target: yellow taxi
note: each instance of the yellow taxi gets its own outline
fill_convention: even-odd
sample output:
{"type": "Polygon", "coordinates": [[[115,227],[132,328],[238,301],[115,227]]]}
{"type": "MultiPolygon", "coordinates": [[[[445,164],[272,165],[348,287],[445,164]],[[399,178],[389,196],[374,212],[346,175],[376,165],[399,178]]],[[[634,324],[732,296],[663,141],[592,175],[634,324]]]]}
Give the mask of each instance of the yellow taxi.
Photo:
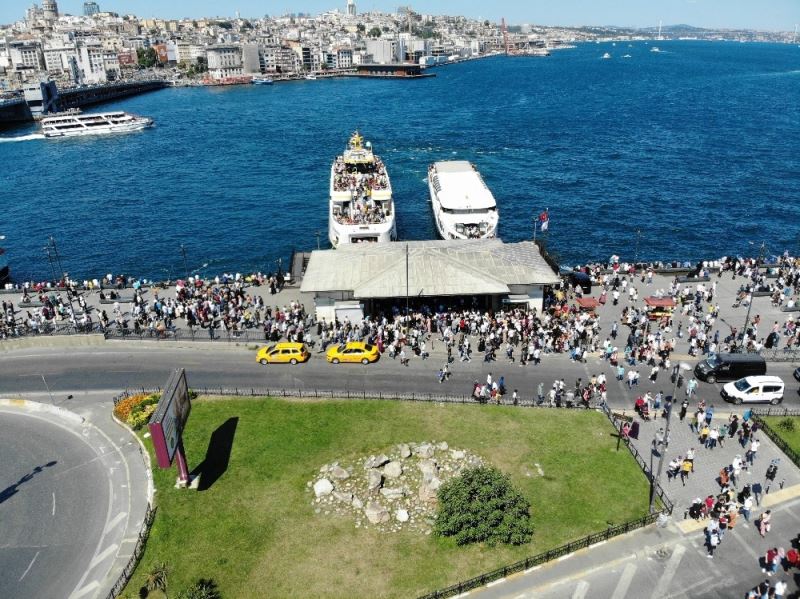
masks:
{"type": "Polygon", "coordinates": [[[283,363],[296,364],[299,362],[305,362],[310,358],[310,354],[303,343],[287,342],[281,342],[261,348],[258,352],[256,357],[256,361],[263,365],[274,363],[283,363]]]}
{"type": "Polygon", "coordinates": [[[365,365],[378,360],[379,354],[377,346],[361,342],[349,342],[345,344],[333,346],[328,349],[326,355],[328,362],[335,364],[342,362],[360,362],[365,365]]]}

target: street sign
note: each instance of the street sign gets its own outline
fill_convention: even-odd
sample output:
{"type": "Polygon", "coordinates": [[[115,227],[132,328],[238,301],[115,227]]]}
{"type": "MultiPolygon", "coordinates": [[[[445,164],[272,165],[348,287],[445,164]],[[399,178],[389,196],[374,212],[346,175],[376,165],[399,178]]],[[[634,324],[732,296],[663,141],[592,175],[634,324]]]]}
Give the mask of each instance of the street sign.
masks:
{"type": "Polygon", "coordinates": [[[182,446],[181,438],[191,407],[185,373],[185,369],[176,369],[169,378],[155,411],[149,421],[148,426],[152,439],[159,468],[170,468],[176,452],[182,446]]]}

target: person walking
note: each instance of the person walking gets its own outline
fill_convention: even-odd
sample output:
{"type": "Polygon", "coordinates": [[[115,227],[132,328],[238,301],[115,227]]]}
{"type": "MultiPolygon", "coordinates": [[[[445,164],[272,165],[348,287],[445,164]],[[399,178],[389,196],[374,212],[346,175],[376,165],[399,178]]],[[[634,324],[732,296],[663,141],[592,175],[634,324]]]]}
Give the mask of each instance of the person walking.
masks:
{"type": "Polygon", "coordinates": [[[766,510],[760,517],[758,521],[758,529],[761,537],[764,538],[766,534],[770,531],[771,527],[771,510],[766,510]]]}
{"type": "Polygon", "coordinates": [[[746,454],[746,459],[749,465],[753,465],[757,452],[760,446],[760,443],[757,438],[752,438],[749,449],[746,454]]]}
{"type": "Polygon", "coordinates": [[[681,466],[680,475],[683,487],[687,486],[686,485],[686,480],[688,480],[689,475],[692,470],[692,462],[685,458],[681,466]]]}
{"type": "Polygon", "coordinates": [[[713,558],[714,553],[716,549],[720,544],[721,538],[718,532],[715,530],[707,533],[707,539],[706,544],[708,552],[707,555],[708,558],[713,558]]]}
{"type": "Polygon", "coordinates": [[[749,496],[745,497],[741,507],[740,508],[740,512],[744,517],[747,522],[749,522],[749,518],[752,510],[753,504],[753,497],[749,496]]]}
{"type": "Polygon", "coordinates": [[[684,399],[681,405],[681,408],[679,414],[679,418],[681,422],[685,419],[689,403],[688,400],[684,399]]]}

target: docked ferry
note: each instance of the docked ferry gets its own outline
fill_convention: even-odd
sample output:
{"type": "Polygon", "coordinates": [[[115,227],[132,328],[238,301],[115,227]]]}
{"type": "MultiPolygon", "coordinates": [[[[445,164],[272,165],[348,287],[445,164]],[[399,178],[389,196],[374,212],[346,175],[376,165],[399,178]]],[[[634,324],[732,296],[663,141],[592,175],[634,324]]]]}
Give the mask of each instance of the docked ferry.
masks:
{"type": "Polygon", "coordinates": [[[431,165],[428,170],[428,181],[433,213],[439,234],[444,239],[469,239],[492,238],[496,236],[499,217],[495,199],[474,165],[467,161],[440,161],[431,165]]]}
{"type": "Polygon", "coordinates": [[[342,244],[392,241],[396,239],[396,225],[390,180],[385,166],[379,157],[374,154],[371,143],[365,141],[359,133],[355,132],[351,137],[343,154],[335,159],[331,169],[329,215],[329,239],[334,248],[342,244]]]}
{"type": "Polygon", "coordinates": [[[41,127],[44,137],[65,137],[128,132],[137,131],[152,126],[153,120],[147,117],[142,117],[119,111],[120,112],[90,113],[71,112],[67,114],[46,117],[41,120],[41,127]]]}

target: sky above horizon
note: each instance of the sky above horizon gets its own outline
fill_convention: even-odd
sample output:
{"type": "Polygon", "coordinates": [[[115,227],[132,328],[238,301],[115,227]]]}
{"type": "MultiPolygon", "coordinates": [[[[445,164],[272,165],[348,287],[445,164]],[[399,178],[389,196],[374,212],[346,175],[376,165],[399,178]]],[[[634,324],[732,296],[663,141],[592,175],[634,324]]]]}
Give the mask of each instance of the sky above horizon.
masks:
{"type": "MultiPolygon", "coordinates": [[[[422,0],[415,2],[404,0],[355,0],[358,12],[370,11],[395,12],[398,6],[408,4],[417,12],[424,14],[462,15],[498,22],[502,16],[511,24],[525,23],[569,26],[592,25],[612,25],[632,27],[654,27],[662,20],[665,25],[680,24],[711,28],[735,28],[791,31],[800,20],[800,0],[768,0],[764,4],[751,0],[561,0],[557,2],[540,0],[501,0],[494,2],[471,0],[422,0]]],[[[96,0],[103,10],[149,18],[155,17],[172,19],[185,17],[222,16],[233,17],[238,9],[242,17],[257,17],[301,12],[315,14],[336,8],[344,11],[347,0],[284,0],[280,2],[267,2],[256,0],[237,0],[230,2],[215,0],[174,0],[166,4],[161,0],[96,0]]],[[[1,0],[0,5],[0,23],[9,23],[24,18],[25,10],[32,4],[32,0],[1,0]]],[[[83,0],[59,0],[60,13],[82,14],[83,0]]]]}

